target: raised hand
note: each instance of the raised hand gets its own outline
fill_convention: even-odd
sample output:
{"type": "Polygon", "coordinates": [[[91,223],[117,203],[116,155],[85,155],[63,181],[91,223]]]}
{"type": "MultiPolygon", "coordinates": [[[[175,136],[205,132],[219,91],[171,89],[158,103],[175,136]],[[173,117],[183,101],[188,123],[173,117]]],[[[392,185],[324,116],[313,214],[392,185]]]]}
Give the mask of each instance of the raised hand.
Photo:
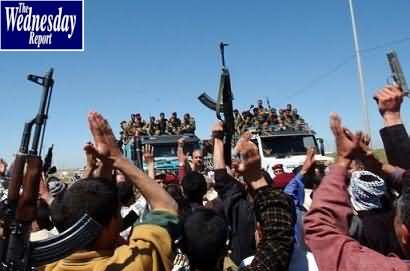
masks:
{"type": "Polygon", "coordinates": [[[144,161],[148,164],[150,163],[154,163],[154,147],[151,145],[148,144],[143,146],[143,157],[144,161]]]}
{"type": "Polygon", "coordinates": [[[180,165],[184,165],[185,163],[188,159],[189,153],[185,154],[183,149],[185,144],[185,141],[183,137],[182,137],[178,139],[177,144],[177,157],[179,161],[180,165]]]}
{"type": "Polygon", "coordinates": [[[223,135],[224,130],[223,123],[220,121],[216,121],[212,128],[212,137],[215,138],[223,140],[224,134],[223,135]]]}
{"type": "Polygon", "coordinates": [[[388,85],[382,89],[377,92],[374,97],[378,105],[379,111],[385,122],[385,125],[388,126],[396,125],[401,123],[400,109],[403,99],[404,94],[398,86],[388,85]]]}
{"type": "Polygon", "coordinates": [[[352,159],[356,157],[360,152],[360,142],[362,139],[362,135],[360,132],[355,134],[355,135],[347,129],[343,127],[340,117],[336,113],[332,113],[330,119],[330,127],[335,137],[337,154],[336,157],[336,163],[347,168],[350,164],[352,159]]]}
{"type": "Polygon", "coordinates": [[[91,142],[87,142],[89,143],[86,143],[83,149],[85,153],[86,159],[86,164],[85,169],[83,174],[83,178],[87,178],[92,176],[94,171],[97,167],[97,161],[95,148],[91,142]]]}
{"type": "Polygon", "coordinates": [[[98,158],[105,164],[109,163],[113,164],[119,159],[124,158],[119,148],[116,140],[112,130],[107,120],[102,117],[103,116],[96,112],[92,112],[88,114],[89,127],[94,139],[94,146],[92,148],[98,158]]]}
{"type": "Polygon", "coordinates": [[[315,156],[316,152],[315,148],[311,147],[310,149],[309,147],[306,153],[306,157],[304,163],[300,172],[303,175],[305,175],[311,168],[315,163],[315,156]]]}
{"type": "Polygon", "coordinates": [[[359,143],[360,143],[360,147],[364,154],[368,155],[371,154],[372,151],[370,147],[371,138],[370,137],[368,134],[363,134],[363,135],[359,143]]]}

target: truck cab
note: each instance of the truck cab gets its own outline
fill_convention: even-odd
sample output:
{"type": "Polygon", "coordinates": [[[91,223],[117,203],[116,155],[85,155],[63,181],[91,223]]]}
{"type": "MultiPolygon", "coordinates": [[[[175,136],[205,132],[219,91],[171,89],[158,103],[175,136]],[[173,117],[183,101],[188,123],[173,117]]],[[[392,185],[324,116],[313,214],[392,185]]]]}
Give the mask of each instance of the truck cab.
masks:
{"type": "Polygon", "coordinates": [[[262,168],[266,170],[272,176],[274,175],[271,167],[277,164],[282,164],[285,172],[292,172],[293,169],[303,164],[306,156],[306,152],[308,148],[312,147],[316,149],[316,154],[315,158],[317,162],[327,165],[333,162],[333,158],[325,155],[323,144],[323,140],[317,139],[314,132],[310,131],[278,131],[265,135],[254,134],[252,140],[258,147],[261,160],[262,168]]]}
{"type": "MultiPolygon", "coordinates": [[[[184,146],[184,152],[192,154],[193,150],[200,147],[200,139],[196,135],[192,134],[185,134],[181,135],[166,135],[144,136],[141,139],[141,145],[149,144],[154,147],[154,168],[156,172],[167,172],[171,171],[175,173],[178,171],[178,167],[179,163],[177,156],[177,142],[179,138],[183,137],[185,141],[184,146]]],[[[146,165],[144,162],[144,169],[146,169],[146,165]]]]}

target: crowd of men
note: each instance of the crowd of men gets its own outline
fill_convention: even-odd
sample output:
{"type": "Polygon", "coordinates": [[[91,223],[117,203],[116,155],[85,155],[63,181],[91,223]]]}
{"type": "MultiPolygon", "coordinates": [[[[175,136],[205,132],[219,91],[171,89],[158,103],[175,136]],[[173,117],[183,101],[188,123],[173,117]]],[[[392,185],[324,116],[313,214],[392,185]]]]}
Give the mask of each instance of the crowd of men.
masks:
{"type": "Polygon", "coordinates": [[[304,131],[309,130],[308,124],[305,121],[298,113],[297,109],[290,104],[287,104],[286,108],[280,109],[272,108],[269,104],[265,107],[262,100],[258,100],[256,108],[252,105],[249,110],[244,111],[240,113],[238,109],[234,109],[235,132],[239,135],[246,131],[249,131],[253,133],[264,134],[269,134],[280,131],[304,131]]]}
{"type": "MultiPolygon", "coordinates": [[[[177,152],[179,163],[178,175],[155,173],[153,146],[143,146],[143,156],[148,168],[147,173],[139,169],[123,155],[108,122],[100,113],[89,112],[88,120],[93,142],[83,146],[86,163],[83,177],[67,186],[54,177],[40,180],[38,210],[36,220],[32,227],[32,239],[46,238],[65,231],[71,227],[86,213],[103,227],[85,247],[81,243],[73,254],[43,267],[47,271],[91,270],[200,271],[244,270],[267,271],[279,270],[370,271],[404,271],[410,269],[410,141],[399,111],[405,95],[399,87],[388,85],[375,94],[375,100],[385,126],[380,132],[388,161],[378,161],[370,147],[370,138],[360,132],[354,133],[342,124],[341,118],[333,112],[330,117],[330,127],[335,138],[336,154],[334,163],[326,168],[315,163],[315,149],[307,149],[304,164],[290,172],[284,172],[282,164],[273,165],[274,176],[263,170],[257,146],[250,140],[251,134],[245,131],[235,146],[235,156],[231,166],[225,162],[223,124],[217,121],[211,129],[213,149],[213,171],[205,174],[202,150],[194,150],[191,158],[184,150],[184,139],[178,141],[177,152]]],[[[5,161],[0,159],[0,179],[5,188],[10,174],[5,161]]],[[[140,115],[133,118],[141,124],[140,115]]]]}
{"type": "Polygon", "coordinates": [[[162,111],[157,119],[153,116],[151,116],[148,121],[143,120],[140,113],[131,114],[131,119],[128,121],[123,120],[120,124],[121,128],[120,134],[122,142],[128,142],[130,138],[136,135],[178,135],[188,133],[194,133],[196,128],[195,119],[191,117],[189,113],[184,114],[182,121],[178,117],[176,112],[173,112],[169,118],[166,118],[164,113],[162,111]]]}

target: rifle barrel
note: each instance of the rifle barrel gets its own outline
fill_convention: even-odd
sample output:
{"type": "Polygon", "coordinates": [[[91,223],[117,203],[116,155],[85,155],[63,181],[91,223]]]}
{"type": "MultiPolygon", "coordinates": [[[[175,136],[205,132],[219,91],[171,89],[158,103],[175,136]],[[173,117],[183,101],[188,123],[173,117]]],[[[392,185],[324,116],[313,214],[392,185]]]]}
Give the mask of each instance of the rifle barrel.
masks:
{"type": "Polygon", "coordinates": [[[35,127],[34,134],[32,142],[32,147],[29,154],[35,155],[39,155],[39,149],[38,147],[41,140],[41,146],[40,150],[41,150],[43,142],[45,124],[47,117],[51,91],[52,91],[53,81],[52,77],[53,73],[53,69],[50,70],[46,75],[43,80],[42,84],[43,88],[43,91],[41,100],[38,113],[35,122],[36,126],[35,127]]]}

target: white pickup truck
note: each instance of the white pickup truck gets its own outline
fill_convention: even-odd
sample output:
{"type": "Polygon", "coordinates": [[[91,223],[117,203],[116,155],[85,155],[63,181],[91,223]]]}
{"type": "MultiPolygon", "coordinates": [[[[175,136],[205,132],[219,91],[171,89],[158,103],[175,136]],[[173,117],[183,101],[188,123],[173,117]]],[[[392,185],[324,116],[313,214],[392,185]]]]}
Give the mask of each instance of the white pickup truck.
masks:
{"type": "Polygon", "coordinates": [[[315,158],[317,162],[327,165],[333,162],[333,158],[325,155],[323,140],[316,138],[314,133],[309,131],[282,131],[278,132],[274,132],[266,135],[253,134],[252,140],[258,147],[261,158],[262,166],[272,176],[274,175],[271,167],[277,164],[282,164],[285,172],[292,172],[293,169],[303,164],[304,160],[305,160],[307,148],[312,147],[316,149],[316,154],[315,158]]]}

